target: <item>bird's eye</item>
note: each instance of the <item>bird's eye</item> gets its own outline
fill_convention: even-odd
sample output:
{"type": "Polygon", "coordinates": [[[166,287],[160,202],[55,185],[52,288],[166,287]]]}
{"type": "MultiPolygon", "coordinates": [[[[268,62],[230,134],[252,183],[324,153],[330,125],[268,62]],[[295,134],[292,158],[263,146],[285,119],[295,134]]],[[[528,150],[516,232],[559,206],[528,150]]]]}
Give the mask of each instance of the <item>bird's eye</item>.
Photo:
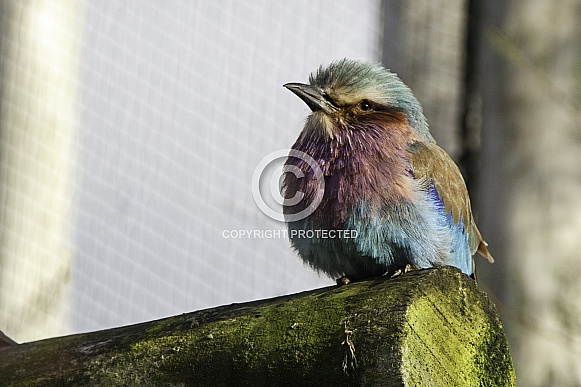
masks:
{"type": "Polygon", "coordinates": [[[359,104],[360,109],[363,111],[368,111],[372,110],[372,106],[370,102],[366,100],[362,100],[359,104]]]}

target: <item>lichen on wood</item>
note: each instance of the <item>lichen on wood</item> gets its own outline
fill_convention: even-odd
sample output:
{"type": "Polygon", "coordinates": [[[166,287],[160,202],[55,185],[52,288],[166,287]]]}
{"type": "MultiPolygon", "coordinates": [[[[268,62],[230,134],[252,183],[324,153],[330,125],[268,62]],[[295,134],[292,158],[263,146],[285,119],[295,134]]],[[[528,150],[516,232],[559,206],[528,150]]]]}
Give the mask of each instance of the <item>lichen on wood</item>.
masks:
{"type": "Polygon", "coordinates": [[[48,385],[121,385],[271,386],[370,385],[411,386],[415,384],[441,386],[452,385],[515,386],[514,370],[500,321],[493,304],[471,279],[453,268],[444,267],[413,272],[392,279],[379,278],[338,287],[330,287],[277,298],[213,308],[131,326],[34,342],[0,349],[0,382],[48,385]]]}

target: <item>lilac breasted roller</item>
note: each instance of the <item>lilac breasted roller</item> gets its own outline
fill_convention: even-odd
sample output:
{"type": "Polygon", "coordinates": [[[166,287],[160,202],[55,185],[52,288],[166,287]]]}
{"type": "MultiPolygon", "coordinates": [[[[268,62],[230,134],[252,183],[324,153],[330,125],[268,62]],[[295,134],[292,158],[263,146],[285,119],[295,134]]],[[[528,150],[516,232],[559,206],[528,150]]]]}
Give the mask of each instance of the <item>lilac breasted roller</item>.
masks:
{"type": "Polygon", "coordinates": [[[318,194],[318,177],[309,163],[300,157],[289,156],[285,165],[300,170],[303,174],[285,173],[283,179],[284,198],[294,198],[297,193],[304,199],[284,206],[291,243],[303,260],[315,269],[331,276],[347,278],[347,282],[399,271],[409,267],[425,268],[451,264],[470,276],[474,273],[473,255],[477,251],[493,263],[487,246],[474,222],[467,190],[460,171],[448,154],[437,145],[430,133],[420,104],[411,91],[396,75],[379,65],[345,59],[320,68],[309,77],[309,84],[291,83],[283,85],[303,100],[312,111],[292,149],[306,153],[315,160],[324,178],[324,189],[320,203],[307,218],[295,220],[292,215],[306,209],[318,194]],[[350,230],[350,233],[329,233],[330,230],[350,230]],[[305,232],[325,229],[326,233],[305,232]]]}

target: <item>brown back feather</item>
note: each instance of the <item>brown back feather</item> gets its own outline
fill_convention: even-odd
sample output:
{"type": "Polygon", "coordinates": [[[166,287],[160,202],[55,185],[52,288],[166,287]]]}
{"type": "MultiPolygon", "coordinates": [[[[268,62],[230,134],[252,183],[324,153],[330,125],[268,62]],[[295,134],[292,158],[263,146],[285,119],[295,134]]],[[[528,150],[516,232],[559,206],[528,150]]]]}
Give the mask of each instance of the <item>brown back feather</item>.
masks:
{"type": "Polygon", "coordinates": [[[427,185],[432,180],[443,202],[446,213],[451,214],[454,222],[457,223],[461,220],[468,235],[468,240],[472,255],[477,251],[490,262],[495,262],[488,250],[487,246],[474,222],[468,192],[463,178],[458,168],[454,162],[446,152],[434,143],[415,142],[413,146],[413,151],[411,151],[411,160],[413,171],[415,178],[427,185]]]}

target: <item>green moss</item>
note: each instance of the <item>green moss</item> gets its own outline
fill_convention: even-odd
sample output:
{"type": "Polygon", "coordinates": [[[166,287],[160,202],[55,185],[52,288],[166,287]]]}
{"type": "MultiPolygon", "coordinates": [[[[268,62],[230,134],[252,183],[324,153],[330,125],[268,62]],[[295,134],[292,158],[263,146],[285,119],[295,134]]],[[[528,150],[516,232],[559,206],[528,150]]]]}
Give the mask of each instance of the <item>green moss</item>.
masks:
{"type": "Polygon", "coordinates": [[[453,269],[442,268],[411,273],[392,279],[385,278],[245,304],[226,306],[132,326],[26,344],[4,353],[0,368],[0,380],[18,380],[20,384],[33,383],[44,385],[171,385],[222,386],[235,384],[240,386],[407,385],[514,385],[514,373],[500,322],[491,303],[476,287],[472,280],[453,269]]]}
{"type": "Polygon", "coordinates": [[[500,321],[495,314],[489,314],[494,308],[488,299],[475,285],[472,280],[459,273],[454,276],[445,278],[450,281],[436,283],[421,290],[424,294],[412,302],[408,310],[405,336],[402,343],[404,380],[406,385],[415,385],[419,383],[441,386],[485,386],[515,386],[514,372],[500,321]]]}
{"type": "MultiPolygon", "coordinates": [[[[139,383],[146,379],[156,381],[169,380],[175,383],[189,383],[196,374],[196,384],[227,385],[234,379],[241,385],[260,385],[262,380],[266,383],[281,374],[281,370],[290,371],[298,378],[306,378],[313,369],[320,366],[329,367],[329,359],[320,356],[330,344],[328,332],[335,332],[336,359],[332,359],[338,370],[342,365],[341,348],[345,303],[348,292],[344,292],[345,297],[331,297],[315,293],[299,299],[278,302],[255,309],[249,314],[216,321],[208,321],[179,335],[159,336],[154,335],[182,325],[179,321],[162,321],[148,329],[144,338],[130,345],[124,354],[94,361],[95,366],[109,371],[99,376],[102,383],[139,383]],[[136,377],[135,370],[146,368],[147,372],[136,377]],[[214,372],[208,372],[208,367],[216,367],[214,372]],[[208,378],[200,377],[201,369],[208,378]]],[[[287,380],[294,385],[297,379],[287,380]]]]}

